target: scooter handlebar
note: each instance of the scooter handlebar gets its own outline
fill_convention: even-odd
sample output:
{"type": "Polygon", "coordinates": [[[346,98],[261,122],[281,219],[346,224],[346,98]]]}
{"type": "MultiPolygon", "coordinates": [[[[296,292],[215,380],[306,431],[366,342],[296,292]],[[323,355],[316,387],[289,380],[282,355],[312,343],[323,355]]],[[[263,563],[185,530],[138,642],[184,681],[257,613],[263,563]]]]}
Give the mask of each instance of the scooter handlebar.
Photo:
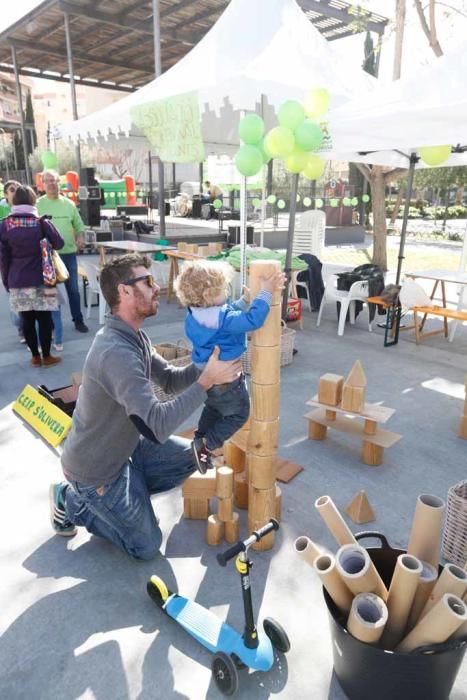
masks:
{"type": "Polygon", "coordinates": [[[216,557],[218,562],[221,566],[226,566],[229,560],[230,560],[242,551],[244,551],[256,541],[258,541],[271,532],[279,529],[279,523],[275,518],[271,518],[267,524],[252,533],[252,534],[247,540],[238,542],[223,553],[219,553],[216,557]]]}

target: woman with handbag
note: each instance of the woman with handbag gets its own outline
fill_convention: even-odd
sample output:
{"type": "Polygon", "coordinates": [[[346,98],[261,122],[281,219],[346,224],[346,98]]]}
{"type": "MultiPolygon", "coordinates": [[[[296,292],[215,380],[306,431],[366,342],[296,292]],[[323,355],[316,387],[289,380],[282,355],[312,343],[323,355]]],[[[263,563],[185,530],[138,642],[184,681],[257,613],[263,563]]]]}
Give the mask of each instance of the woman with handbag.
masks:
{"type": "Polygon", "coordinates": [[[53,250],[60,249],[64,244],[63,239],[51,222],[40,218],[35,207],[36,195],[29,186],[19,186],[14,194],[11,214],[0,223],[0,269],[3,284],[9,293],[11,310],[20,314],[23,322],[24,336],[32,355],[31,364],[35,367],[55,365],[62,359],[50,355],[52,332],[52,322],[51,311],[58,310],[57,291],[55,287],[44,284],[46,278],[50,285],[54,281],[46,273],[43,263],[41,239],[46,239],[53,250]],[[39,340],[43,356],[39,352],[39,340]],[[35,332],[37,321],[39,333],[35,332]]]}

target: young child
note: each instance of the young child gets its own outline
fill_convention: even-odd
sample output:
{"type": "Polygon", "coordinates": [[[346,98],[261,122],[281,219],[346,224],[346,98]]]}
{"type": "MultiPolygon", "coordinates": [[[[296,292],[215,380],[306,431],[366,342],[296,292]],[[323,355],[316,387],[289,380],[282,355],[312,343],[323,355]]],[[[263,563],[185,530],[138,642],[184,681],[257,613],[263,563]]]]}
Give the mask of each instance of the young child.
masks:
{"type": "MultiPolygon", "coordinates": [[[[245,286],[243,297],[232,303],[227,303],[228,289],[234,271],[227,263],[206,261],[186,262],[175,282],[175,288],[179,301],[188,311],[185,323],[185,332],[193,346],[192,357],[194,363],[199,369],[203,369],[215,347],[220,347],[220,360],[233,360],[239,358],[246,349],[246,334],[261,327],[266,319],[274,292],[284,287],[284,273],[277,273],[263,280],[261,290],[248,309],[249,291],[245,286]]],[[[192,445],[193,454],[198,468],[201,473],[212,467],[212,456],[218,454],[225,441],[244,425],[249,415],[249,397],[244,376],[240,375],[236,380],[227,384],[213,386],[207,393],[208,397],[201,415],[192,445]]]]}

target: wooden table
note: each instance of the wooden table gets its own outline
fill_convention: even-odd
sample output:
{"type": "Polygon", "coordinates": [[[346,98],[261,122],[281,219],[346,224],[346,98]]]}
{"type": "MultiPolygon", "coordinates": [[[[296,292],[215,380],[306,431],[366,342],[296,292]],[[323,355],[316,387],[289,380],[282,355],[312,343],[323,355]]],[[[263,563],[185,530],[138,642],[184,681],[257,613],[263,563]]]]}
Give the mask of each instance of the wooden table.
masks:
{"type": "MultiPolygon", "coordinates": [[[[465,307],[464,295],[467,285],[467,273],[435,269],[422,272],[406,272],[404,276],[413,279],[425,279],[433,282],[432,290],[429,298],[433,300],[439,286],[441,293],[442,308],[447,309],[446,298],[446,284],[455,284],[461,286],[461,290],[459,294],[459,299],[456,307],[458,311],[465,307]]],[[[451,325],[451,330],[449,334],[449,341],[452,342],[458,322],[455,318],[451,325]]],[[[443,323],[443,330],[439,331],[444,333],[448,338],[448,319],[444,316],[443,323]]],[[[420,332],[422,332],[428,314],[424,314],[420,326],[420,332]]],[[[436,334],[437,330],[429,334],[436,334]]]]}
{"type": "Polygon", "coordinates": [[[170,250],[175,250],[171,247],[163,245],[146,243],[138,241],[129,241],[104,241],[97,244],[99,249],[100,259],[100,263],[101,265],[105,264],[105,249],[112,249],[126,253],[151,253],[162,252],[165,254],[170,250]]]}

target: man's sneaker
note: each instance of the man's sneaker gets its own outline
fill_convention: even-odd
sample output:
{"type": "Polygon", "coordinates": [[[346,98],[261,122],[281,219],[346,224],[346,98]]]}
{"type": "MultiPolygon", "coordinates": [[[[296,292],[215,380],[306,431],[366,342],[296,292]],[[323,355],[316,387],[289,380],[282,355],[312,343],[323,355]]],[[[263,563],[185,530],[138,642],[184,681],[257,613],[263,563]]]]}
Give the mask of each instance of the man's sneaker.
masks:
{"type": "Polygon", "coordinates": [[[211,455],[210,451],[208,450],[203,439],[204,438],[196,438],[191,442],[191,447],[195,462],[199,472],[203,474],[209,469],[213,468],[214,466],[212,462],[211,455]]]}
{"type": "Polygon", "coordinates": [[[89,331],[88,327],[87,327],[83,321],[78,321],[74,323],[75,327],[75,328],[78,332],[85,333],[89,331]]]}
{"type": "Polygon", "coordinates": [[[75,535],[77,531],[76,526],[67,519],[65,507],[65,495],[67,487],[67,484],[63,483],[56,483],[50,485],[49,492],[49,499],[51,524],[56,534],[63,536],[70,537],[75,535]]]}

